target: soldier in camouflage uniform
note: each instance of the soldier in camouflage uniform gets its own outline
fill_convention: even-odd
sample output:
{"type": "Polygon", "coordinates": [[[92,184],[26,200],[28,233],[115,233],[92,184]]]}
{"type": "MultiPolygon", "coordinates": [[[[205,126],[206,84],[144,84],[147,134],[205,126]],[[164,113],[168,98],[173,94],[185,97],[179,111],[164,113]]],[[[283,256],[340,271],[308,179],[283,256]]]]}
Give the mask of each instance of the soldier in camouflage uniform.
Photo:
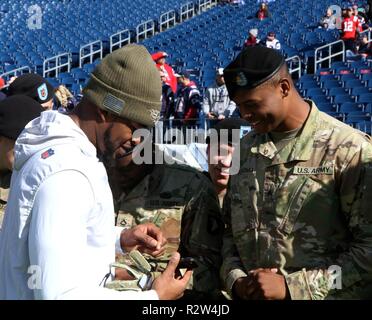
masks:
{"type": "Polygon", "coordinates": [[[161,165],[142,165],[134,166],[125,172],[115,172],[116,181],[110,180],[116,202],[117,214],[117,226],[130,227],[147,222],[152,222],[160,228],[167,241],[165,254],[155,259],[148,256],[149,261],[156,265],[156,271],[162,271],[165,267],[172,252],[179,251],[183,257],[194,257],[198,265],[193,274],[193,279],[185,293],[185,298],[220,298],[220,287],[219,270],[222,262],[220,252],[222,244],[223,225],[218,200],[212,184],[202,173],[188,166],[175,164],[165,164],[161,165]],[[122,195],[118,196],[123,191],[122,195]]]}
{"type": "Polygon", "coordinates": [[[243,118],[252,124],[253,131],[243,138],[241,145],[240,172],[230,178],[230,185],[225,199],[224,214],[227,227],[225,231],[223,245],[223,265],[221,275],[228,291],[237,299],[357,299],[372,298],[372,147],[370,137],[319,111],[312,101],[303,100],[295,89],[283,58],[277,51],[261,47],[252,47],[244,50],[225,70],[225,77],[230,96],[238,105],[243,118]]]}
{"type": "Polygon", "coordinates": [[[240,131],[239,139],[243,136],[245,128],[248,128],[248,122],[240,118],[229,118],[218,122],[213,128],[215,131],[217,139],[211,139],[209,135],[207,138],[208,173],[206,174],[213,184],[219,199],[220,207],[222,208],[228,185],[232,157],[235,147],[239,140],[233,142],[233,130],[237,130],[240,131]],[[222,136],[226,134],[226,138],[222,136]]]}
{"type": "Polygon", "coordinates": [[[10,97],[0,102],[0,230],[4,216],[6,203],[7,203],[10,184],[11,172],[13,165],[14,158],[13,154],[15,141],[27,123],[40,115],[40,113],[44,110],[39,103],[28,97],[24,96],[13,96],[15,97],[10,97]]]}

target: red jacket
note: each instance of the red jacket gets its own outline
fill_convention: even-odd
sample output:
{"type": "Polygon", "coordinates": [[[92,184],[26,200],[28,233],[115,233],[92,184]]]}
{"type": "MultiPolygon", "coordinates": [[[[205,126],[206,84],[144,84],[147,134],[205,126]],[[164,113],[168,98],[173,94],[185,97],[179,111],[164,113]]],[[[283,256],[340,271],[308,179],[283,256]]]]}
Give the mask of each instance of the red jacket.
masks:
{"type": "Polygon", "coordinates": [[[249,36],[245,42],[244,45],[244,47],[250,46],[254,46],[258,44],[258,39],[256,37],[250,36],[249,36]]]}
{"type": "Polygon", "coordinates": [[[177,89],[177,78],[175,77],[175,73],[172,67],[169,65],[165,63],[164,65],[156,64],[157,68],[163,72],[164,72],[166,79],[165,83],[169,85],[174,93],[176,93],[177,89]]]}

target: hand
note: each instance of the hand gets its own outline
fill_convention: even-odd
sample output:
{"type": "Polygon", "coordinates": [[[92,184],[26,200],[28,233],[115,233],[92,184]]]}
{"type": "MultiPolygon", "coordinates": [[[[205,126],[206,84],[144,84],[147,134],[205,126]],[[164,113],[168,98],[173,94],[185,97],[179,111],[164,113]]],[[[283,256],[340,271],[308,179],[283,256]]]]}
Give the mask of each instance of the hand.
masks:
{"type": "Polygon", "coordinates": [[[250,286],[251,282],[252,282],[251,277],[247,276],[248,277],[243,277],[239,278],[234,282],[232,290],[234,298],[246,300],[250,299],[248,298],[250,297],[246,294],[250,286]]]}
{"type": "Polygon", "coordinates": [[[192,275],[192,270],[187,270],[183,277],[176,276],[176,269],[180,259],[180,255],[178,252],[174,252],[171,257],[167,267],[161,275],[154,280],[152,287],[157,293],[160,300],[172,300],[181,298],[192,275]]]}
{"type": "Polygon", "coordinates": [[[253,299],[275,299],[282,300],[290,296],[289,295],[284,276],[277,274],[277,268],[267,269],[260,268],[250,271],[247,277],[243,277],[236,280],[233,287],[233,292],[236,297],[242,299],[246,300],[253,299]]]}
{"type": "Polygon", "coordinates": [[[246,293],[251,299],[255,300],[259,299],[270,300],[283,300],[289,297],[289,293],[284,276],[277,273],[279,271],[275,268],[269,269],[258,268],[249,272],[249,276],[251,277],[251,282],[248,289],[246,293]]]}
{"type": "Polygon", "coordinates": [[[218,120],[222,120],[226,118],[225,117],[224,115],[219,115],[218,118],[218,120]]]}
{"type": "Polygon", "coordinates": [[[159,256],[164,253],[166,240],[163,235],[160,229],[151,223],[144,223],[136,226],[130,229],[123,230],[120,241],[122,249],[127,252],[129,252],[134,249],[136,249],[143,253],[147,253],[155,257],[159,256]]]}

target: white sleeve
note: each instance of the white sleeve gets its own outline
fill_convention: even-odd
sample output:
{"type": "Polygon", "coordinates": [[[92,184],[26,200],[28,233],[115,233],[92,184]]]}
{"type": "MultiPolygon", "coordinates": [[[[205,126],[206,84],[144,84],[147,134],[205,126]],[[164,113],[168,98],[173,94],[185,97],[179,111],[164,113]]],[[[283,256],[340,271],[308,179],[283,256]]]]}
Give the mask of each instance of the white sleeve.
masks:
{"type": "Polygon", "coordinates": [[[203,100],[203,111],[206,116],[210,111],[210,91],[208,88],[205,92],[205,94],[203,100]]]}
{"type": "Polygon", "coordinates": [[[35,299],[84,299],[117,300],[131,299],[135,300],[158,299],[157,293],[153,290],[145,292],[124,291],[120,292],[101,287],[94,281],[90,281],[89,270],[96,267],[84,258],[87,251],[87,221],[91,208],[90,204],[94,201],[94,196],[88,179],[81,173],[71,170],[55,174],[47,179],[39,188],[33,207],[29,233],[29,249],[30,265],[40,267],[41,277],[38,288],[33,290],[35,299]]]}

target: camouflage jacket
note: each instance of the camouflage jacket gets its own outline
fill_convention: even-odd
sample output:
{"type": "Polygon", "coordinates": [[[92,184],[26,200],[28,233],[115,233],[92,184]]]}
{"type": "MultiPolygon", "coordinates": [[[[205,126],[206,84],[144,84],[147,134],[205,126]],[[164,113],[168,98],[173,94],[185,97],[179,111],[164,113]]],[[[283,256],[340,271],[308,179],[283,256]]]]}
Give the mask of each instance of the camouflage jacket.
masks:
{"type": "Polygon", "coordinates": [[[7,203],[9,190],[10,178],[12,176],[7,174],[3,176],[0,176],[0,228],[1,230],[2,222],[4,217],[5,209],[7,203]]]}
{"type": "Polygon", "coordinates": [[[165,254],[157,260],[158,271],[162,271],[165,267],[172,252],[178,250],[183,257],[190,256],[196,258],[198,266],[194,271],[192,285],[193,291],[209,294],[218,291],[220,287],[219,271],[222,261],[220,251],[222,246],[223,226],[219,204],[213,185],[202,173],[192,168],[181,165],[169,165],[165,164],[155,166],[153,171],[144,178],[131,192],[120,199],[120,210],[117,217],[117,226],[128,227],[147,222],[152,222],[160,228],[168,241],[165,254]]]}
{"type": "Polygon", "coordinates": [[[310,115],[299,135],[278,152],[267,134],[249,133],[241,142],[241,164],[239,174],[232,176],[225,202],[223,212],[226,225],[222,252],[224,260],[221,275],[228,291],[232,289],[235,279],[245,276],[250,269],[277,267],[285,277],[292,299],[312,299],[363,298],[372,297],[372,147],[370,137],[342,123],[318,110],[314,103],[308,101],[311,105],[310,115]],[[333,287],[337,280],[342,280],[340,291],[333,287]],[[341,274],[337,268],[330,266],[340,266],[341,274]]]}

